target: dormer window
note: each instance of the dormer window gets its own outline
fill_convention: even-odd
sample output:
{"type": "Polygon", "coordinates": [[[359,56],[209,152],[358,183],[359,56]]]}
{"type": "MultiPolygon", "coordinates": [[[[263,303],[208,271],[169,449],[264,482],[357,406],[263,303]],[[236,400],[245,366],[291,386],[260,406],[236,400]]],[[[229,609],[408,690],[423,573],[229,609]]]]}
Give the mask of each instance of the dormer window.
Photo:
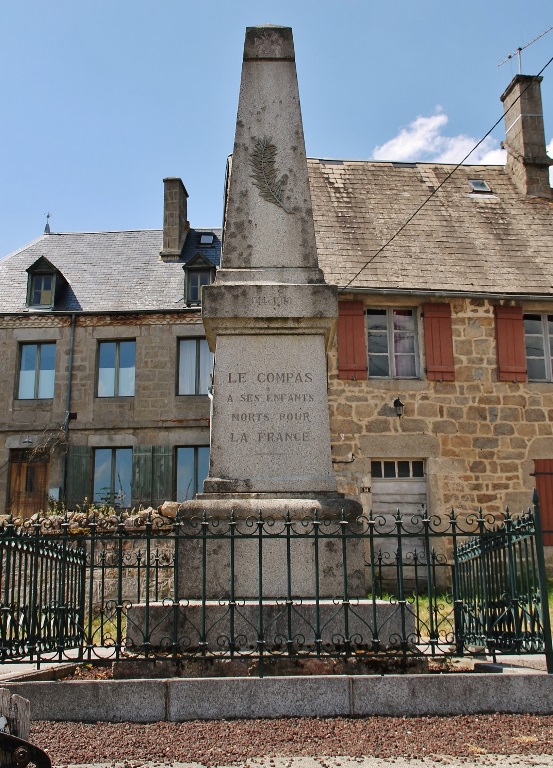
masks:
{"type": "Polygon", "coordinates": [[[55,277],[53,274],[36,274],[30,276],[30,297],[29,304],[32,306],[52,306],[53,302],[55,277]]]}
{"type": "Polygon", "coordinates": [[[204,286],[213,282],[215,271],[214,265],[202,253],[197,253],[183,265],[185,279],[184,292],[186,305],[191,306],[197,306],[201,305],[202,290],[204,286]]]}
{"type": "Polygon", "coordinates": [[[34,308],[49,309],[53,308],[55,303],[56,295],[64,281],[63,276],[46,258],[42,257],[27,269],[28,275],[27,300],[27,305],[34,308]]]}

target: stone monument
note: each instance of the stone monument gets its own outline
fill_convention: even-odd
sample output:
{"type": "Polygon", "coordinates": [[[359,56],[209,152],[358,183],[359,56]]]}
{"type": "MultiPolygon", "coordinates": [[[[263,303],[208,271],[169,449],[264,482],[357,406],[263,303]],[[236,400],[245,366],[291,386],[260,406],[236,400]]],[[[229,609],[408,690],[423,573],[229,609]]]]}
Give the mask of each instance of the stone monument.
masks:
{"type": "Polygon", "coordinates": [[[139,647],[147,636],[150,648],[174,643],[186,653],[221,654],[264,648],[272,653],[302,653],[309,648],[336,652],[354,639],[365,648],[388,640],[378,639],[380,626],[387,638],[403,636],[408,621],[398,606],[366,599],[363,547],[362,505],[339,494],[332,468],[327,393],[327,351],[334,334],[337,317],[337,288],[327,285],[318,264],[291,28],[264,26],[247,28],[235,139],[226,204],[222,262],[213,285],[203,287],[202,310],[207,339],[215,355],[210,466],[201,494],[179,507],[178,598],[169,608],[163,605],[137,606],[127,625],[127,642],[139,647]]]}
{"type": "MultiPolygon", "coordinates": [[[[351,521],[363,512],[360,504],[338,493],[331,461],[326,354],[335,332],[337,313],[337,290],[326,284],[318,265],[292,34],[288,27],[263,26],[247,28],[236,129],[226,204],[222,262],[213,285],[203,287],[202,314],[210,349],[215,352],[210,467],[201,495],[180,507],[185,519],[207,513],[210,518],[228,519],[231,509],[239,518],[262,515],[282,518],[287,512],[296,520],[315,511],[319,516],[337,521],[342,513],[351,521]]],[[[278,542],[268,543],[263,557],[271,578],[263,586],[263,595],[281,596],[284,585],[278,542]]],[[[323,566],[322,593],[330,597],[343,590],[343,579],[337,559],[328,548],[320,555],[323,566]]],[[[303,563],[302,572],[296,571],[293,591],[309,589],[307,573],[313,569],[311,542],[294,542],[294,558],[303,563]]],[[[360,596],[364,593],[362,555],[359,549],[347,570],[351,592],[360,596]]],[[[242,559],[236,583],[246,593],[256,594],[255,574],[242,559]]],[[[229,589],[221,560],[208,580],[214,598],[229,589]]]]}

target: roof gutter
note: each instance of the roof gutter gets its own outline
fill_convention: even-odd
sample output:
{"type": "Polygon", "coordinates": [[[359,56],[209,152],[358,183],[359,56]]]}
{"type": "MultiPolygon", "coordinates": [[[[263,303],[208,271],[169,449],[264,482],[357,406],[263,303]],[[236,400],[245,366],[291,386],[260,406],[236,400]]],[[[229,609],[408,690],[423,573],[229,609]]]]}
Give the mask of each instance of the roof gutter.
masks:
{"type": "Polygon", "coordinates": [[[0,312],[0,317],[18,317],[25,316],[30,318],[35,317],[49,316],[66,317],[98,316],[107,315],[111,316],[126,315],[130,316],[134,315],[155,314],[174,314],[183,313],[188,314],[201,312],[201,306],[195,307],[184,307],[172,309],[140,309],[128,310],[124,309],[118,310],[84,310],[76,311],[68,310],[64,311],[60,310],[52,310],[41,312],[30,312],[22,310],[15,312],[0,312]]]}
{"type": "Polygon", "coordinates": [[[347,287],[342,289],[338,285],[338,293],[349,294],[389,295],[418,296],[452,297],[457,298],[468,298],[496,300],[539,301],[553,301],[553,294],[525,294],[469,291],[439,290],[380,288],[354,288],[347,287]]]}

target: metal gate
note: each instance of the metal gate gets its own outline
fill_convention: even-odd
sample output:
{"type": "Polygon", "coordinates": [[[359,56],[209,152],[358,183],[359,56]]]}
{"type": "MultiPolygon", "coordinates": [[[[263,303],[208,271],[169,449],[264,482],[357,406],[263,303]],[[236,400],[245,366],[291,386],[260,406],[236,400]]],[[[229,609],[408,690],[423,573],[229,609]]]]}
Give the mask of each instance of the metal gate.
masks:
{"type": "Polygon", "coordinates": [[[83,620],[85,595],[86,551],[81,542],[64,538],[57,540],[42,536],[39,525],[32,536],[20,536],[13,525],[6,525],[0,540],[0,661],[28,659],[39,663],[42,655],[48,652],[50,661],[58,652],[60,661],[65,656],[68,649],[78,649],[75,658],[80,658],[83,635],[83,620]]]}

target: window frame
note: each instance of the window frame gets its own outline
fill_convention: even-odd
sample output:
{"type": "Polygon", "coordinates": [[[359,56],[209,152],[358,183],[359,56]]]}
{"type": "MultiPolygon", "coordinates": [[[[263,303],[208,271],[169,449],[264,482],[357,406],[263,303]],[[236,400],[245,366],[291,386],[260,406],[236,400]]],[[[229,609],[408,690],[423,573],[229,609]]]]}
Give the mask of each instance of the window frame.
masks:
{"type": "Polygon", "coordinates": [[[524,311],[522,317],[526,362],[527,378],[529,382],[542,383],[553,383],[553,356],[551,350],[551,346],[553,342],[553,334],[549,334],[549,320],[553,321],[553,313],[535,311],[537,312],[524,311]],[[544,353],[543,357],[529,356],[528,351],[527,337],[534,336],[538,334],[527,334],[526,330],[525,319],[539,317],[541,324],[541,338],[543,342],[543,349],[544,353]],[[529,366],[528,364],[530,360],[543,360],[544,362],[545,374],[545,378],[533,378],[530,374],[529,366]]]}
{"type": "Polygon", "coordinates": [[[194,499],[201,490],[205,479],[209,474],[210,445],[180,445],[175,447],[174,460],[174,496],[175,500],[181,502],[187,500],[194,499]],[[193,477],[194,487],[191,495],[181,499],[179,497],[179,486],[178,482],[179,468],[179,451],[184,450],[189,450],[193,449],[193,477]],[[204,478],[199,483],[198,478],[198,471],[200,463],[199,458],[199,453],[200,449],[207,450],[207,472],[204,478]]]}
{"type": "Polygon", "coordinates": [[[105,398],[134,397],[136,394],[136,338],[123,338],[119,339],[98,339],[96,374],[96,398],[105,398]],[[120,372],[120,347],[121,343],[128,343],[131,342],[134,344],[134,377],[132,394],[119,394],[120,372]],[[115,344],[114,379],[113,394],[100,394],[100,372],[102,369],[100,365],[101,344],[115,344]]]}
{"type": "Polygon", "coordinates": [[[210,360],[210,380],[212,377],[214,355],[210,350],[205,336],[189,336],[187,337],[179,337],[177,341],[177,358],[176,381],[176,393],[178,397],[202,396],[206,396],[211,385],[211,380],[205,392],[200,391],[201,357],[202,342],[205,342],[210,360]],[[194,392],[181,392],[181,342],[192,341],[196,342],[195,361],[195,379],[194,392]]]}
{"type": "MultiPolygon", "coordinates": [[[[29,307],[42,308],[51,308],[54,306],[56,287],[56,276],[55,272],[41,272],[37,271],[29,274],[27,304],[29,307]],[[33,295],[35,292],[35,281],[39,279],[42,280],[47,277],[51,278],[51,286],[49,291],[50,295],[50,301],[41,301],[37,302],[33,301],[33,295]]],[[[40,289],[41,297],[45,290],[41,287],[40,289]]]]}
{"type": "Polygon", "coordinates": [[[55,388],[56,358],[56,341],[23,341],[19,343],[19,354],[16,385],[16,395],[15,399],[19,401],[53,400],[55,388]],[[34,386],[32,397],[21,397],[21,378],[24,347],[30,347],[33,346],[37,348],[35,359],[34,386]],[[54,346],[54,362],[51,395],[45,396],[39,396],[41,367],[40,366],[44,346],[54,346]]]}
{"type": "Polygon", "coordinates": [[[365,308],[365,334],[367,349],[367,378],[370,380],[420,380],[421,376],[421,365],[418,334],[419,322],[418,316],[419,312],[417,307],[385,306],[371,306],[365,308]],[[396,374],[396,357],[393,344],[394,334],[394,311],[408,311],[412,313],[413,323],[413,327],[415,374],[412,376],[402,376],[396,374]],[[386,332],[389,375],[385,376],[379,376],[371,375],[370,370],[370,355],[368,316],[376,311],[381,312],[386,312],[386,332]]]}
{"type": "MultiPolygon", "coordinates": [[[[92,450],[91,494],[92,504],[107,504],[119,509],[129,509],[132,505],[132,490],[133,473],[134,451],[132,446],[94,446],[92,450]],[[122,451],[130,451],[130,475],[129,484],[128,503],[122,504],[116,504],[117,495],[115,491],[116,487],[117,463],[117,452],[122,451]],[[111,453],[110,466],[110,476],[109,499],[106,498],[98,499],[95,491],[96,479],[97,457],[98,451],[108,451],[111,453]]],[[[123,489],[121,484],[121,491],[123,489]]]]}

